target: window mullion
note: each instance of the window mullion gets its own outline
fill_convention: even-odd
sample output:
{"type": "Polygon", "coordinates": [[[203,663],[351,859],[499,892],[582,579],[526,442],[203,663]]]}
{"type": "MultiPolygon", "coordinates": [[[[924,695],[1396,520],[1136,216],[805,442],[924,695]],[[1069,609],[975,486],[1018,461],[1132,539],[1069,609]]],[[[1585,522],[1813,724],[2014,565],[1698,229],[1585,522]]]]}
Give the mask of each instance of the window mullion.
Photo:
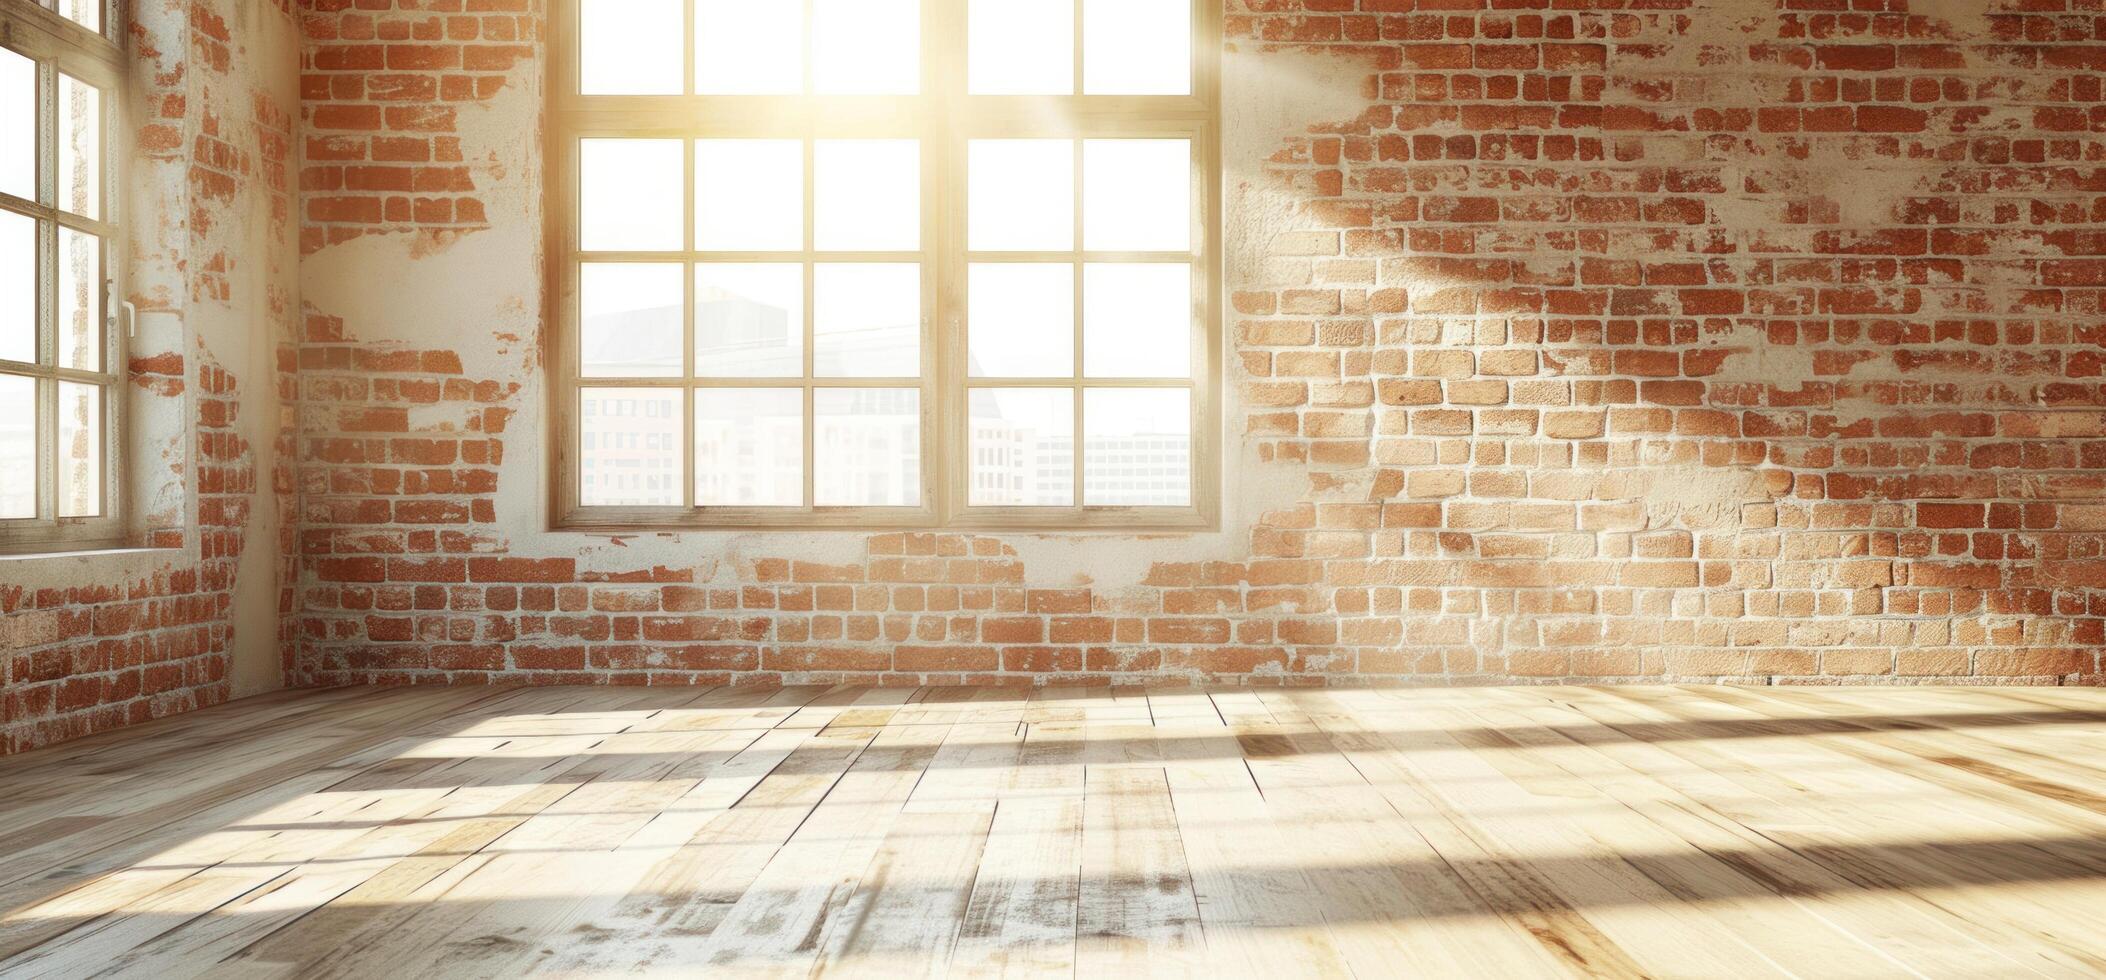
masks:
{"type": "Polygon", "coordinates": [[[959,491],[970,465],[962,456],[970,445],[967,396],[958,381],[963,375],[961,321],[962,245],[956,232],[961,182],[951,168],[961,141],[955,130],[955,106],[962,98],[964,79],[965,0],[924,0],[923,46],[925,63],[923,100],[924,250],[932,308],[924,310],[922,341],[925,349],[922,406],[925,420],[922,470],[926,494],[933,500],[937,521],[948,524],[961,506],[959,491]]]}
{"type": "Polygon", "coordinates": [[[55,61],[41,60],[37,63],[36,192],[39,204],[53,209],[38,221],[36,232],[36,360],[41,374],[36,383],[36,478],[39,522],[55,527],[58,511],[58,409],[57,380],[51,375],[57,364],[57,214],[58,169],[57,164],[57,69],[55,61]]]}
{"type": "MultiPolygon", "coordinates": [[[[1083,250],[1084,246],[1084,139],[1079,135],[1071,141],[1072,165],[1072,241],[1075,253],[1072,263],[1072,370],[1075,381],[1072,398],[1071,475],[1073,483],[1071,506],[1078,508],[1085,506],[1085,412],[1086,392],[1082,383],[1085,352],[1083,315],[1085,294],[1083,250]]],[[[1081,66],[1081,1],[1076,2],[1076,73],[1079,86],[1081,66]]]]}
{"type": "MultiPolygon", "coordinates": [[[[697,25],[696,0],[683,0],[682,22],[683,44],[682,93],[692,95],[698,91],[696,80],[696,31],[697,25]]],[[[571,93],[562,93],[567,96],[571,93]]]]}
{"type": "MultiPolygon", "coordinates": [[[[1073,0],[1072,12],[1073,24],[1071,31],[1072,43],[1072,80],[1070,94],[1075,95],[1083,92],[1083,85],[1085,64],[1084,59],[1085,38],[1084,31],[1084,10],[1087,0],[1073,0]]],[[[1080,505],[1079,495],[1076,504],[1080,505]]],[[[1077,438],[1081,435],[1078,429],[1077,438]]],[[[1078,196],[1078,209],[1080,200],[1078,196]]]]}
{"type": "MultiPolygon", "coordinates": [[[[682,347],[683,373],[681,434],[681,500],[685,508],[695,507],[696,451],[695,413],[697,408],[694,381],[698,374],[696,338],[696,319],[699,314],[696,282],[700,267],[694,260],[696,244],[696,201],[698,194],[696,179],[696,141],[690,137],[682,140],[684,165],[682,193],[685,260],[680,265],[682,281],[682,347]]],[[[688,39],[685,46],[686,84],[692,87],[693,69],[693,0],[685,2],[688,39]]]]}
{"type": "MultiPolygon", "coordinates": [[[[809,126],[802,139],[802,237],[803,253],[800,257],[801,271],[801,336],[803,443],[802,477],[803,483],[803,507],[809,510],[816,508],[816,460],[817,452],[815,323],[816,285],[816,132],[809,126]]],[[[809,15],[811,2],[806,0],[807,16],[806,52],[806,84],[809,89],[811,79],[809,15]]]]}

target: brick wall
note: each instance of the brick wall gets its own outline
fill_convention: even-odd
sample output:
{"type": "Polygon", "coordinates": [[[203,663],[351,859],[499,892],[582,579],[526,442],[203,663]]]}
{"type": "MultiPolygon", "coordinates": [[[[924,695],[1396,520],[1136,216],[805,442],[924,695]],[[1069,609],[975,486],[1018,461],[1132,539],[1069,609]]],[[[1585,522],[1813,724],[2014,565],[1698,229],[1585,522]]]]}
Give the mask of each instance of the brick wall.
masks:
{"type": "Polygon", "coordinates": [[[2099,0],[1741,0],[1556,3],[1462,0],[1234,0],[1227,6],[1231,458],[1248,483],[1294,489],[1227,528],[1230,555],[1199,539],[1105,540],[1081,547],[1151,555],[1134,575],[1031,561],[1045,538],[828,532],[825,561],[782,536],[591,537],[540,532],[542,444],[537,270],[529,260],[470,281],[428,242],[479,236],[538,249],[539,8],[498,0],[313,0],[305,5],[304,246],[332,277],[364,275],[452,309],[461,289],[494,296],[486,321],[424,320],[404,306],[311,310],[300,351],[300,545],[295,682],[1107,682],[1158,677],[1260,683],[1621,679],[2100,682],[2106,628],[2106,126],[2106,11],[2099,0]],[[334,243],[376,231],[401,241],[384,255],[333,256],[334,243]],[[1280,134],[1261,131],[1267,113],[1297,120],[1280,134]]]}
{"type": "Polygon", "coordinates": [[[377,231],[447,234],[488,227],[483,198],[477,194],[459,134],[460,104],[489,100],[502,89],[519,63],[535,55],[541,20],[527,13],[527,0],[309,0],[302,5],[302,98],[306,133],[302,173],[302,250],[309,252],[377,231]]]}

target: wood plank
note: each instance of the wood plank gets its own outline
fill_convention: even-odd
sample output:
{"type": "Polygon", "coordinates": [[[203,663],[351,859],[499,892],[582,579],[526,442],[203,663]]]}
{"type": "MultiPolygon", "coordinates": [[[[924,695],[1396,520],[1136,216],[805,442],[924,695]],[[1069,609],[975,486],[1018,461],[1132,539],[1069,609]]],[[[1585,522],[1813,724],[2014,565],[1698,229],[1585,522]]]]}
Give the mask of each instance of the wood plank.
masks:
{"type": "Polygon", "coordinates": [[[1074,974],[1084,800],[1077,796],[1031,796],[998,802],[953,952],[951,968],[961,975],[1003,977],[1068,977],[1074,974]]]}
{"type": "Polygon", "coordinates": [[[1205,970],[1204,942],[1196,900],[1178,833],[1167,778],[1162,769],[1121,765],[1091,765],[1086,776],[1077,930],[1076,969],[1080,976],[1198,976],[1205,970]]]}

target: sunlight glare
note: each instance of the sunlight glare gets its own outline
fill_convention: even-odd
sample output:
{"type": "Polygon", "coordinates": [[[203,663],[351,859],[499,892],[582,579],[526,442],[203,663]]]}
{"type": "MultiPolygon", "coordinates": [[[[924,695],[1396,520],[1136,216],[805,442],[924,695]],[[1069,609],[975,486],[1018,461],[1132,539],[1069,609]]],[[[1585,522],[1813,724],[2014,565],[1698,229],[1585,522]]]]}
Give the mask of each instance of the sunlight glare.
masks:
{"type": "Polygon", "coordinates": [[[971,0],[968,13],[969,92],[976,95],[1071,94],[1074,88],[1074,0],[971,0]]]}

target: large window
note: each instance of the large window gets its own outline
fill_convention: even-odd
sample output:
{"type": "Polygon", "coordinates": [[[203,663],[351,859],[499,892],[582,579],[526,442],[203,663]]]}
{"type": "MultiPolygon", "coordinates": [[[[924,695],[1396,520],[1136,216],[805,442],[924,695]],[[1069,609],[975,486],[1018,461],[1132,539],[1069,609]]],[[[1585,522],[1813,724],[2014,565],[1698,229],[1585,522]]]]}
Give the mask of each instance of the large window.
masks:
{"type": "Polygon", "coordinates": [[[554,523],[585,529],[711,526],[1199,527],[1215,519],[1218,337],[1213,200],[1218,180],[1211,5],[1167,0],[564,0],[555,29],[550,171],[554,523]]]}
{"type": "Polygon", "coordinates": [[[114,42],[115,7],[101,0],[0,0],[0,546],[29,546],[111,540],[121,535],[118,451],[124,353],[111,314],[120,248],[114,142],[123,69],[121,46],[114,42]]]}

